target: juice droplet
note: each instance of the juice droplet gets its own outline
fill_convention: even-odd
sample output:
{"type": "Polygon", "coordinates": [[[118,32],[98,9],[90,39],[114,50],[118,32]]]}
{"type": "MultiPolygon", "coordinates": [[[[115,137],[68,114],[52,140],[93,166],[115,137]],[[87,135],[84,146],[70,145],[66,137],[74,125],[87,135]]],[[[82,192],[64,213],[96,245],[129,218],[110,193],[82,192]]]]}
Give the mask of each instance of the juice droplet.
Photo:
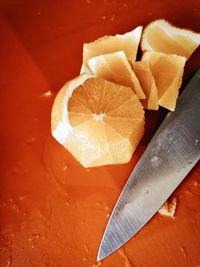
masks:
{"type": "Polygon", "coordinates": [[[185,258],[187,259],[187,253],[184,246],[182,248],[181,246],[181,251],[185,258]]]}
{"type": "Polygon", "coordinates": [[[189,196],[193,195],[192,194],[192,193],[189,189],[184,192],[189,196]]]}
{"type": "Polygon", "coordinates": [[[13,211],[14,210],[18,210],[16,209],[18,208],[16,204],[14,203],[12,206],[13,211]]]}
{"type": "Polygon", "coordinates": [[[40,8],[37,12],[37,15],[40,16],[41,15],[41,11],[40,8]]]}
{"type": "Polygon", "coordinates": [[[68,170],[69,168],[66,164],[63,168],[63,170],[64,172],[68,170]]]}
{"type": "Polygon", "coordinates": [[[83,246],[86,252],[88,253],[89,251],[88,245],[87,244],[83,244],[83,246]]]}
{"type": "Polygon", "coordinates": [[[112,14],[109,19],[112,23],[115,19],[116,17],[116,14],[112,14]]]}
{"type": "Polygon", "coordinates": [[[96,206],[100,207],[101,204],[98,200],[96,203],[96,206]]]}
{"type": "Polygon", "coordinates": [[[37,240],[41,239],[44,240],[44,239],[40,233],[33,233],[32,236],[31,235],[28,239],[29,245],[30,243],[31,248],[35,248],[37,245],[39,241],[37,240]]]}
{"type": "Polygon", "coordinates": [[[160,160],[158,156],[156,155],[154,155],[151,159],[151,163],[153,167],[158,167],[160,164],[160,160]]]}
{"type": "Polygon", "coordinates": [[[10,234],[9,232],[9,236],[12,238],[15,238],[15,234],[11,232],[10,234]]]}
{"type": "Polygon", "coordinates": [[[50,91],[47,91],[41,94],[40,97],[47,97],[52,96],[53,92],[52,94],[52,91],[48,90],[50,91]]]}
{"type": "Polygon", "coordinates": [[[12,256],[10,254],[8,261],[6,265],[6,267],[10,267],[12,263],[12,256]]]}
{"type": "Polygon", "coordinates": [[[8,200],[9,203],[13,203],[13,198],[10,197],[8,200]]]}
{"type": "Polygon", "coordinates": [[[21,195],[17,197],[17,200],[19,201],[23,201],[28,197],[26,195],[21,195]]]}
{"type": "Polygon", "coordinates": [[[32,235],[36,238],[35,239],[41,238],[41,234],[37,233],[32,235]]]}

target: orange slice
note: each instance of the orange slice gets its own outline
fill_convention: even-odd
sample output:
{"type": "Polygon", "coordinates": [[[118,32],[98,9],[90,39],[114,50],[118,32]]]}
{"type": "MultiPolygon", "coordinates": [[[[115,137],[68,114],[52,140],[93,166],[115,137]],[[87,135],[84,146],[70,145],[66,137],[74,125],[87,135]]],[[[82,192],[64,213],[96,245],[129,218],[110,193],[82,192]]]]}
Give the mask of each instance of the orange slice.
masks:
{"type": "Polygon", "coordinates": [[[145,109],[154,110],[158,110],[159,106],[158,105],[158,97],[156,84],[149,65],[148,61],[137,61],[139,62],[134,62],[132,65],[134,71],[136,75],[145,94],[146,98],[145,100],[141,100],[141,102],[145,109]]]}
{"type": "Polygon", "coordinates": [[[118,85],[114,83],[98,78],[83,74],[64,85],[57,95],[54,102],[52,110],[51,128],[53,137],[73,154],[73,156],[85,167],[91,167],[104,165],[125,163],[129,161],[143,134],[144,130],[144,113],[143,108],[137,97],[131,89],[131,88],[118,85]]]}
{"type": "Polygon", "coordinates": [[[122,35],[118,34],[114,36],[105,36],[98,39],[93,42],[89,43],[85,43],[83,46],[83,64],[81,68],[81,73],[88,72],[89,72],[87,62],[89,59],[96,56],[119,51],[124,51],[129,62],[135,61],[140,40],[142,31],[142,26],[139,26],[133,30],[122,35]]]}
{"type": "Polygon", "coordinates": [[[92,58],[88,60],[88,65],[92,73],[93,74],[98,77],[106,80],[114,82],[118,84],[126,86],[131,87],[138,97],[140,99],[144,99],[145,97],[144,92],[143,92],[139,82],[130,65],[128,61],[124,52],[122,51],[118,51],[120,52],[116,52],[108,54],[97,56],[92,58]]]}
{"type": "Polygon", "coordinates": [[[145,50],[149,50],[166,53],[170,54],[174,54],[186,57],[188,59],[195,50],[200,44],[200,34],[187,30],[178,28],[172,25],[165,20],[159,19],[149,24],[144,30],[142,37],[141,47],[143,51],[145,50]]]}
{"type": "Polygon", "coordinates": [[[142,58],[142,61],[147,61],[149,64],[153,75],[155,80],[156,85],[158,92],[158,104],[163,107],[172,111],[175,111],[176,101],[178,96],[180,85],[181,87],[183,73],[186,60],[186,58],[181,56],[167,54],[155,52],[145,52],[142,58]]]}

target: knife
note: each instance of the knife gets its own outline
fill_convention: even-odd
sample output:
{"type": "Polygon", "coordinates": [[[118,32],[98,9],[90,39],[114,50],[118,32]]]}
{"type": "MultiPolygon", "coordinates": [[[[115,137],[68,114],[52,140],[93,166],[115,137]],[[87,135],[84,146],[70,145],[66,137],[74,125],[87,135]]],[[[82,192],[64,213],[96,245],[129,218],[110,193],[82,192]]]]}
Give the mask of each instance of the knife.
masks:
{"type": "Polygon", "coordinates": [[[175,112],[169,112],[152,139],[130,176],[114,208],[104,233],[98,253],[97,262],[108,256],[118,249],[136,234],[151,218],[159,209],[177,187],[183,180],[200,158],[200,68],[194,76],[178,99],[175,112]]]}

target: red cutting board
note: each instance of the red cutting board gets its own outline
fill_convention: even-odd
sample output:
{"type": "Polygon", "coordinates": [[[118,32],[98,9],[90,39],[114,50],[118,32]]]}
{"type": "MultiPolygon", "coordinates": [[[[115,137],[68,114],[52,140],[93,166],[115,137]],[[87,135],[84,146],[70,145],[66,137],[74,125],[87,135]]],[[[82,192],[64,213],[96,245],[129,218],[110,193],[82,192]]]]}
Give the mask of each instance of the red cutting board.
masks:
{"type": "MultiPolygon", "coordinates": [[[[137,0],[99,1],[95,0],[75,1],[24,1],[0,1],[0,60],[1,64],[0,79],[0,112],[1,116],[0,141],[1,172],[0,179],[0,267],[96,267],[195,267],[200,266],[200,163],[196,166],[174,194],[178,201],[175,220],[157,214],[138,234],[121,249],[100,263],[96,264],[96,256],[102,235],[113,207],[130,173],[165,114],[164,110],[146,113],[146,133],[131,161],[127,164],[85,169],[63,148],[50,135],[50,116],[52,104],[57,92],[66,81],[78,75],[82,59],[82,45],[104,35],[128,32],[139,25],[144,25],[158,18],[164,18],[178,26],[189,28],[200,33],[200,1],[176,0],[161,1],[137,0]]],[[[200,66],[200,53],[198,49],[187,63],[185,70],[184,85],[200,66]]]]}

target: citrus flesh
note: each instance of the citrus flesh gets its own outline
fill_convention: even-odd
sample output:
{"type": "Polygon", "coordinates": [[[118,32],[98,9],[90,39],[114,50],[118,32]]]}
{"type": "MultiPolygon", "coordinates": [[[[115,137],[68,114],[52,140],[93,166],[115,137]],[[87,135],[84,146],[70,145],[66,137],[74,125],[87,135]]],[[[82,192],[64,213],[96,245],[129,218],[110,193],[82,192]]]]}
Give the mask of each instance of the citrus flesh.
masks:
{"type": "Polygon", "coordinates": [[[65,84],[59,92],[55,99],[52,110],[52,134],[56,140],[69,150],[74,157],[85,167],[92,167],[110,164],[116,164],[125,163],[129,161],[144,132],[144,113],[143,108],[137,97],[129,87],[121,86],[111,82],[84,74],[65,84]]]}
{"type": "Polygon", "coordinates": [[[147,99],[141,100],[141,102],[145,109],[154,110],[158,110],[159,107],[158,102],[158,94],[156,84],[152,73],[148,61],[137,61],[132,64],[133,69],[136,75],[145,94],[146,98],[147,99]]]}
{"type": "Polygon", "coordinates": [[[135,61],[138,49],[138,47],[141,37],[142,30],[142,26],[138,26],[133,30],[124,34],[118,34],[114,36],[105,36],[98,39],[93,42],[83,44],[83,62],[80,73],[89,72],[89,70],[87,62],[89,59],[99,55],[102,55],[119,51],[124,51],[127,58],[129,62],[135,61]]]}
{"type": "Polygon", "coordinates": [[[195,50],[200,44],[200,34],[189,30],[181,29],[176,27],[164,20],[160,19],[152,22],[145,28],[142,36],[141,47],[143,51],[147,50],[161,52],[170,54],[174,54],[186,57],[188,59],[195,50]]]}
{"type": "Polygon", "coordinates": [[[137,78],[135,74],[131,68],[131,66],[126,57],[125,53],[123,51],[119,51],[117,52],[111,53],[94,57],[88,60],[88,65],[92,73],[93,74],[98,77],[109,81],[117,83],[117,84],[126,86],[131,87],[134,92],[135,92],[139,99],[144,99],[145,95],[137,78]]]}
{"type": "Polygon", "coordinates": [[[158,104],[163,107],[172,111],[175,111],[176,101],[178,96],[179,90],[181,86],[183,73],[186,60],[186,58],[181,56],[167,54],[163,53],[153,52],[145,52],[142,58],[142,61],[146,61],[148,62],[155,80],[156,85],[158,92],[158,104]]]}
{"type": "Polygon", "coordinates": [[[68,149],[75,158],[85,167],[92,167],[110,164],[116,164],[125,163],[129,161],[143,134],[144,130],[144,114],[143,107],[146,109],[157,110],[161,106],[174,112],[179,90],[181,86],[185,62],[198,46],[200,42],[200,35],[191,31],[177,28],[170,24],[164,20],[156,20],[148,25],[145,29],[142,38],[141,48],[144,52],[141,61],[135,62],[142,32],[142,26],[136,28],[132,31],[121,35],[109,36],[105,36],[90,43],[85,43],[83,47],[83,63],[81,69],[82,74],[64,85],[56,97],[52,110],[52,134],[58,142],[68,149]]]}

